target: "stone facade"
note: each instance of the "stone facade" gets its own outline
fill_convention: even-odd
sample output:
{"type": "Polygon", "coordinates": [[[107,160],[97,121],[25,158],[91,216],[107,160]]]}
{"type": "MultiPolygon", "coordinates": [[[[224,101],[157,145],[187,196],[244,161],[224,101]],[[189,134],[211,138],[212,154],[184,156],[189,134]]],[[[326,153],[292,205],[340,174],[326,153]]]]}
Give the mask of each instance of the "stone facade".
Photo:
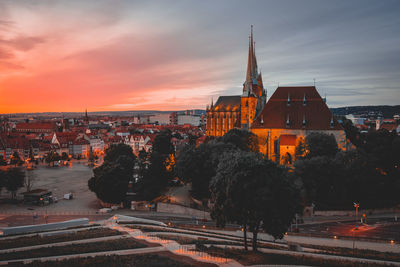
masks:
{"type": "Polygon", "coordinates": [[[207,116],[207,121],[206,132],[207,136],[222,136],[230,130],[234,128],[244,128],[249,129],[253,122],[264,106],[266,101],[266,92],[263,86],[262,77],[261,73],[258,70],[253,37],[253,32],[251,28],[251,33],[249,41],[248,62],[247,66],[246,79],[243,85],[243,91],[242,95],[230,96],[220,96],[214,106],[213,102],[206,110],[207,116]]]}

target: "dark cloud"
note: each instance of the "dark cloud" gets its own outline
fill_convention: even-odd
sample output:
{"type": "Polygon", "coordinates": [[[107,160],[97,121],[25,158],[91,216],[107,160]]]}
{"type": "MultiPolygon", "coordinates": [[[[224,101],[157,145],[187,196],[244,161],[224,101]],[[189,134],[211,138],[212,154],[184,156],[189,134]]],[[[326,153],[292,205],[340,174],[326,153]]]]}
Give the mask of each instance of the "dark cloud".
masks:
{"type": "MultiPolygon", "coordinates": [[[[210,94],[215,97],[221,94],[240,94],[245,76],[248,39],[250,25],[254,24],[258,63],[270,97],[278,84],[283,85],[311,85],[315,77],[321,95],[327,93],[330,106],[369,104],[399,104],[400,92],[400,1],[356,0],[330,2],[315,0],[250,1],[214,0],[194,1],[49,1],[42,2],[16,1],[15,6],[26,8],[37,15],[44,10],[48,17],[45,26],[59,32],[63,35],[95,32],[96,36],[103,32],[104,36],[93,46],[67,55],[61,50],[57,64],[79,62],[77,69],[44,74],[40,78],[55,82],[66,75],[72,83],[77,73],[85,73],[86,77],[78,85],[70,84],[76,88],[97,88],[101,94],[105,89],[99,85],[104,83],[119,93],[140,92],[149,88],[190,90],[208,84],[210,94]],[[119,33],[112,36],[106,34],[119,33]]],[[[18,32],[14,38],[0,40],[0,59],[11,60],[15,50],[27,52],[49,40],[47,35],[23,35],[18,32]]],[[[18,17],[9,15],[0,21],[0,29],[18,28],[18,17]]],[[[66,42],[74,43],[74,39],[65,38],[66,42]]],[[[14,9],[9,5],[8,10],[14,9]]]]}

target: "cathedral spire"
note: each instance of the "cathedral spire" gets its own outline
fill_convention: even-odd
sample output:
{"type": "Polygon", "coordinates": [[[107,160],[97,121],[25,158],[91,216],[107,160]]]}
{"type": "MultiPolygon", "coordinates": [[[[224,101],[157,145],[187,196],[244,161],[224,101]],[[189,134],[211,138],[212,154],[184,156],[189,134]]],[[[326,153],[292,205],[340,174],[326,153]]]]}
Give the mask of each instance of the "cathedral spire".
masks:
{"type": "Polygon", "coordinates": [[[254,74],[253,71],[254,69],[253,64],[254,64],[253,60],[254,56],[253,43],[253,25],[251,25],[251,33],[249,37],[249,43],[248,60],[246,78],[246,83],[251,83],[254,74]]]}
{"type": "Polygon", "coordinates": [[[257,42],[253,41],[253,78],[257,79],[258,71],[257,61],[255,53],[255,45],[256,43],[257,42]]]}
{"type": "Polygon", "coordinates": [[[258,70],[256,57],[255,52],[255,44],[253,36],[253,25],[251,25],[251,32],[249,38],[248,62],[247,66],[246,79],[244,86],[243,92],[246,93],[256,93],[254,92],[253,91],[253,84],[258,84],[258,70]]]}

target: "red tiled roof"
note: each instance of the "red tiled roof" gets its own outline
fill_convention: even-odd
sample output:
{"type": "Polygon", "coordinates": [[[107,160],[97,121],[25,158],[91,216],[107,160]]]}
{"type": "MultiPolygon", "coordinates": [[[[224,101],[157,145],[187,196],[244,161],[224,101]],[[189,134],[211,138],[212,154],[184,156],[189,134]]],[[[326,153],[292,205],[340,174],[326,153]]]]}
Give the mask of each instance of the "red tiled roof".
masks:
{"type": "Polygon", "coordinates": [[[240,109],[241,100],[241,96],[239,95],[235,96],[220,96],[212,109],[216,111],[239,111],[240,109]]]}
{"type": "Polygon", "coordinates": [[[86,140],[87,139],[82,138],[80,139],[74,140],[73,143],[75,145],[86,145],[90,143],[86,140]]]}
{"type": "Polygon", "coordinates": [[[389,123],[385,123],[381,125],[380,128],[381,129],[385,129],[389,131],[389,132],[394,131],[396,130],[398,126],[397,124],[389,123]]]}
{"type": "Polygon", "coordinates": [[[251,127],[254,128],[301,129],[310,130],[343,130],[342,126],[337,121],[319,94],[314,86],[308,87],[278,87],[265,106],[251,127]],[[330,124],[332,117],[333,116],[333,128],[330,124]],[[303,104],[304,95],[306,100],[305,106],[303,104]],[[290,105],[288,105],[288,96],[290,96],[290,105]],[[289,127],[287,127],[286,123],[289,118],[289,127]],[[303,117],[305,120],[305,125],[303,128],[303,117]]]}
{"type": "Polygon", "coordinates": [[[48,123],[42,122],[44,123],[18,123],[16,126],[16,130],[36,129],[52,130],[56,127],[54,127],[54,123],[48,123]]]}
{"type": "Polygon", "coordinates": [[[281,135],[280,138],[280,145],[283,146],[295,146],[296,144],[296,135],[281,135]]]}

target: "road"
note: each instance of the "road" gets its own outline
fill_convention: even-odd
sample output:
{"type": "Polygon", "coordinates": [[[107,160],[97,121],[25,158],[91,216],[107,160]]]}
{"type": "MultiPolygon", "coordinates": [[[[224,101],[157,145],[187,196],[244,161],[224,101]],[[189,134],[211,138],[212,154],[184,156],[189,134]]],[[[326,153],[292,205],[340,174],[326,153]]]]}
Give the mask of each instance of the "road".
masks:
{"type": "Polygon", "coordinates": [[[300,234],[324,237],[330,237],[337,236],[360,239],[377,240],[385,240],[389,241],[393,239],[396,243],[400,243],[400,221],[395,222],[393,217],[383,217],[381,218],[370,218],[366,224],[357,223],[358,227],[355,227],[356,223],[355,221],[344,221],[308,224],[303,224],[299,226],[299,230],[300,234]]]}

